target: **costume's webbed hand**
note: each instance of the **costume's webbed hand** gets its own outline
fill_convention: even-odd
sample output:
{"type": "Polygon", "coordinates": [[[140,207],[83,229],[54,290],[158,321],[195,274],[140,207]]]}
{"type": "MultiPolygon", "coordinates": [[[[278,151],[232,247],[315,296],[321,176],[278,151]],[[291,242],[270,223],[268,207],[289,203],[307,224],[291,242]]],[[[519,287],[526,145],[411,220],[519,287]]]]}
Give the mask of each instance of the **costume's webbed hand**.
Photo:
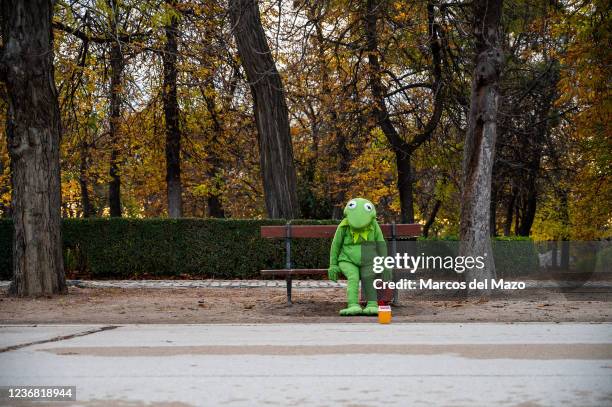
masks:
{"type": "Polygon", "coordinates": [[[339,276],[341,272],[341,269],[336,265],[331,265],[328,270],[328,279],[332,281],[337,282],[339,276]]]}

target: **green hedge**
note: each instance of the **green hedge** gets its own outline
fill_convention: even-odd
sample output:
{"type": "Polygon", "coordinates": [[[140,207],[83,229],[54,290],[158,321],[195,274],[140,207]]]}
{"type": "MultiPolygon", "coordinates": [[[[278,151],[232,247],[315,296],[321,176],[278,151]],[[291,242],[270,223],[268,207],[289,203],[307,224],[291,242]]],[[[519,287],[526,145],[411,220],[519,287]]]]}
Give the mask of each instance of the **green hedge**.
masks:
{"type": "MultiPolygon", "coordinates": [[[[538,272],[539,266],[538,254],[535,242],[528,237],[516,236],[508,237],[504,236],[492,238],[492,247],[497,278],[505,278],[533,274],[538,272]]],[[[457,255],[459,247],[459,242],[457,236],[450,236],[442,238],[419,238],[419,242],[433,242],[438,241],[442,243],[438,248],[431,246],[430,245],[428,255],[457,255]]]]}
{"type": "MultiPolygon", "coordinates": [[[[260,237],[260,227],[264,225],[283,225],[285,221],[277,220],[154,219],[97,218],[93,219],[64,219],[62,227],[66,270],[86,272],[97,278],[136,278],[143,275],[164,277],[186,275],[201,278],[254,278],[259,276],[259,270],[270,268],[283,268],[285,263],[285,251],[283,241],[278,239],[264,239],[260,237]]],[[[292,259],[295,267],[312,268],[327,267],[329,256],[329,239],[297,239],[292,244],[292,259]]],[[[0,220],[0,279],[11,279],[11,248],[12,224],[10,220],[0,220]]],[[[333,221],[304,221],[293,221],[294,224],[333,224],[333,221]]]]}
{"type": "MultiPolygon", "coordinates": [[[[282,239],[261,239],[260,227],[264,225],[283,225],[285,220],[153,219],[96,218],[91,219],[65,219],[62,226],[66,271],[71,272],[84,272],[96,278],[122,278],[188,276],[199,278],[257,278],[261,269],[283,268],[285,264],[285,249],[282,239]]],[[[493,246],[498,276],[512,276],[534,271],[538,266],[537,254],[532,241],[524,238],[502,238],[494,241],[493,246]]],[[[294,267],[305,268],[324,268],[328,266],[330,239],[294,239],[292,246],[292,258],[294,267]]],[[[0,220],[0,279],[11,279],[11,260],[12,220],[0,220]]],[[[292,222],[296,224],[334,224],[334,221],[301,220],[292,222]]],[[[445,238],[446,242],[457,239],[445,238]]]]}

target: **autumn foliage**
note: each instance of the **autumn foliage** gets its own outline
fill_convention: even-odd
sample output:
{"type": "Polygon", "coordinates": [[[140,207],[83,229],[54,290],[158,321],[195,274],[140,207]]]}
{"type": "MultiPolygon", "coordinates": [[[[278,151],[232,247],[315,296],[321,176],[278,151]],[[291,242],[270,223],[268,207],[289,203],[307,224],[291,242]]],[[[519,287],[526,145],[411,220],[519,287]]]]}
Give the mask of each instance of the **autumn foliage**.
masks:
{"type": "MultiPolygon", "coordinates": [[[[281,77],[287,105],[301,217],[307,219],[338,219],[349,196],[364,196],[374,202],[382,219],[400,220],[403,205],[412,205],[414,220],[427,225],[429,235],[456,235],[459,227],[461,163],[467,121],[473,65],[470,9],[463,2],[377,1],[375,32],[368,34],[366,1],[259,1],[260,16],[272,57],[281,77]],[[398,154],[379,118],[382,101],[397,137],[406,142],[420,141],[410,153],[411,203],[400,202],[398,187],[398,154]],[[380,95],[372,85],[373,74],[380,78],[380,95]]],[[[56,80],[62,124],[61,156],[62,212],[64,217],[108,217],[112,162],[121,184],[120,201],[122,216],[138,218],[168,217],[166,155],[167,128],[164,107],[164,65],[168,27],[177,29],[176,73],[183,217],[266,218],[266,212],[251,88],[237,51],[226,1],[183,0],[171,1],[131,0],[102,1],[74,0],[57,2],[53,19],[56,80]],[[122,69],[115,87],[111,86],[114,71],[113,58],[121,58],[122,69]],[[111,119],[113,97],[119,104],[117,121],[111,119]]],[[[610,61],[610,14],[605,1],[554,1],[518,0],[504,3],[501,33],[504,55],[491,202],[493,231],[499,235],[530,235],[540,239],[592,239],[609,237],[612,223],[610,61]]],[[[0,125],[0,215],[10,217],[10,165],[4,125],[0,125]]],[[[8,112],[3,86],[0,118],[3,123],[8,112]]]]}

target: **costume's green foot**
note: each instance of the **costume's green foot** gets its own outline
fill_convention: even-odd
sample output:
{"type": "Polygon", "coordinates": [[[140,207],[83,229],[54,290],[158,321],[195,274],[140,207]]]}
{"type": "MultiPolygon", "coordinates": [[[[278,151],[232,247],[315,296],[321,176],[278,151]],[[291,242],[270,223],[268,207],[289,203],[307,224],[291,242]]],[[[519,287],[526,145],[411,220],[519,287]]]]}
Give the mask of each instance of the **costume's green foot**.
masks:
{"type": "Polygon", "coordinates": [[[366,306],[367,307],[364,307],[362,311],[362,315],[373,316],[377,316],[378,314],[378,306],[377,302],[368,302],[366,306]]]}
{"type": "Polygon", "coordinates": [[[362,309],[359,305],[356,304],[350,305],[346,308],[339,311],[340,316],[352,316],[361,315],[362,311],[362,309]]]}

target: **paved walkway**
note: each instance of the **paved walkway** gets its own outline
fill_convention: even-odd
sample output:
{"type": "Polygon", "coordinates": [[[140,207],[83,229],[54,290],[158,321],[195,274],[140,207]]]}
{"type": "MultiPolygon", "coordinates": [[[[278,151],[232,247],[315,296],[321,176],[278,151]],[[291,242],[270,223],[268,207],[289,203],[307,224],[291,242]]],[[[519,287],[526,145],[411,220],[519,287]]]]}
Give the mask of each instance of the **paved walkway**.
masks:
{"type": "MultiPolygon", "coordinates": [[[[226,280],[207,279],[203,280],[67,280],[68,286],[75,286],[83,288],[147,288],[154,289],[177,288],[245,288],[286,287],[286,280],[226,280]]],[[[341,288],[346,287],[346,282],[336,282],[324,280],[293,280],[293,288],[341,288]]],[[[0,287],[5,288],[9,286],[10,281],[0,281],[0,287]]]]}
{"type": "MultiPolygon", "coordinates": [[[[191,288],[261,288],[270,287],[275,288],[287,286],[285,280],[226,280],[206,279],[204,280],[68,280],[68,285],[84,288],[133,288],[144,289],[191,288]]],[[[303,288],[343,288],[347,286],[344,281],[336,282],[325,280],[293,280],[293,287],[298,289],[303,288]]],[[[527,289],[549,289],[575,287],[577,283],[575,282],[546,280],[542,281],[536,280],[524,280],[527,289]]],[[[612,288],[612,282],[600,281],[587,281],[580,286],[587,288],[612,288]]],[[[9,286],[10,281],[0,281],[0,288],[5,288],[9,286]]]]}
{"type": "Polygon", "coordinates": [[[386,326],[371,323],[363,324],[165,325],[138,325],[104,326],[98,325],[0,326],[0,386],[19,385],[55,385],[76,386],[77,406],[250,406],[267,405],[332,406],[424,406],[441,405],[464,406],[600,406],[612,404],[612,324],[555,324],[529,323],[507,324],[392,324],[386,326]]]}

